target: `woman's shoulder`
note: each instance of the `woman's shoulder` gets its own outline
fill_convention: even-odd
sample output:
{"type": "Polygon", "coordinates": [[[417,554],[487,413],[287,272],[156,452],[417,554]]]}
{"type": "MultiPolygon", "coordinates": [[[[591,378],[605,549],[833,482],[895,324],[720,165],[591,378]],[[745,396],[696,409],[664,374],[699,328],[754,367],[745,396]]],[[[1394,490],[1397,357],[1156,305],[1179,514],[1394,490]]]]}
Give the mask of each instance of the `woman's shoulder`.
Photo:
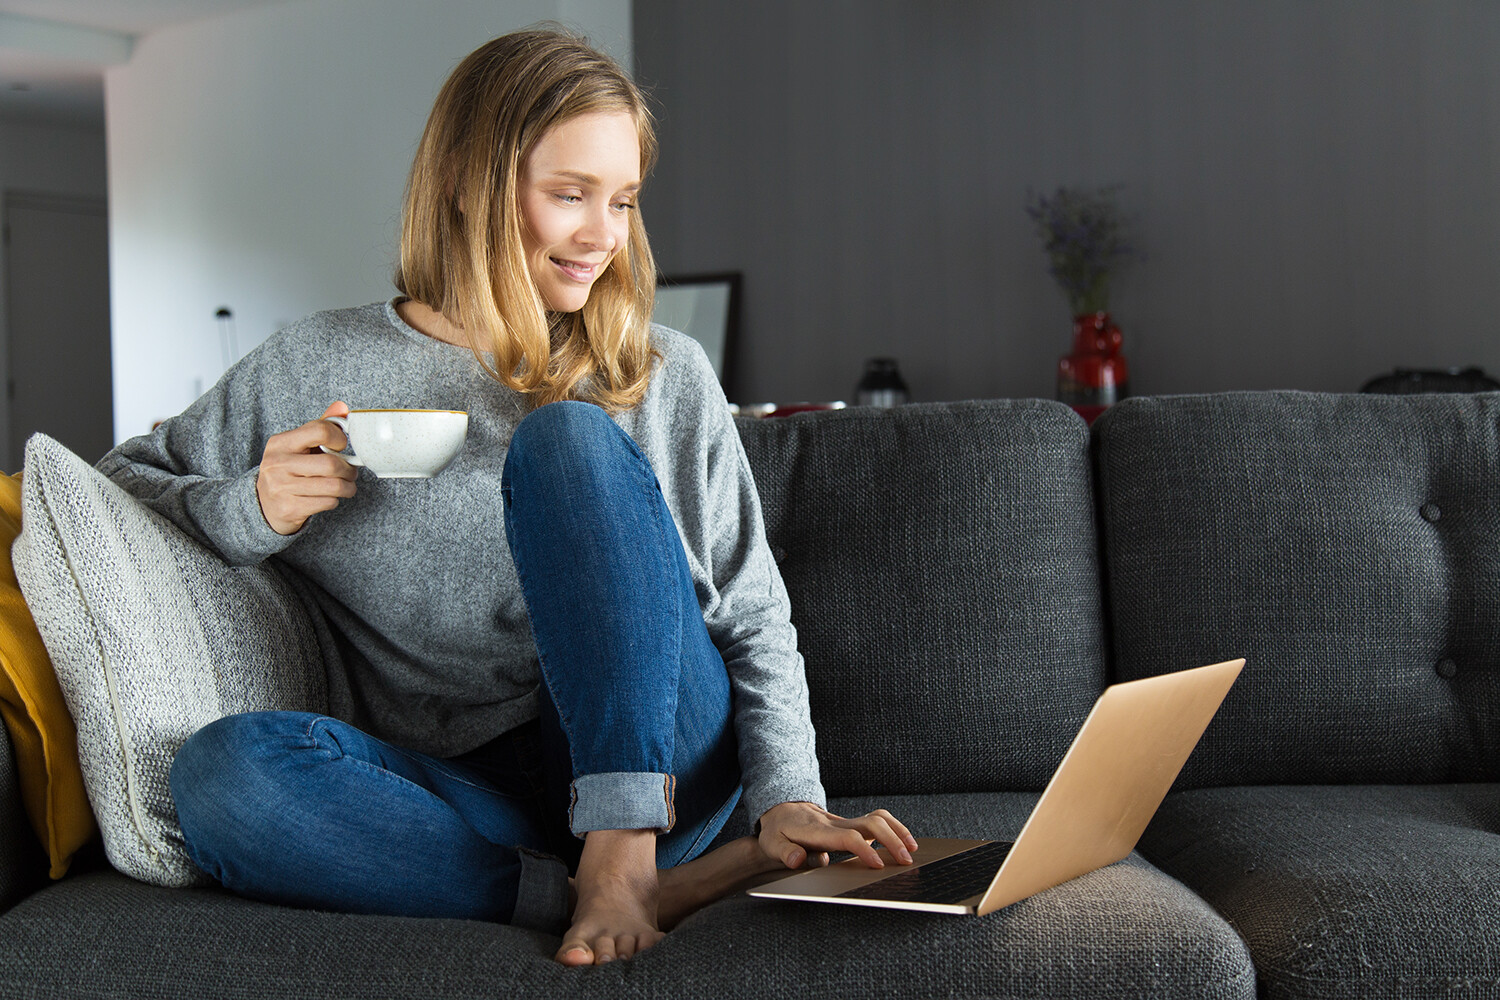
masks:
{"type": "Polygon", "coordinates": [[[349,352],[357,347],[359,355],[366,356],[381,349],[376,345],[384,342],[393,350],[406,340],[387,316],[388,303],[377,302],[362,306],[332,309],[315,312],[272,333],[247,359],[277,367],[294,366],[319,367],[333,357],[347,357],[349,352]]]}
{"type": "Polygon", "coordinates": [[[718,387],[718,380],[701,344],[690,336],[660,324],[652,324],[650,328],[652,346],[660,357],[653,375],[653,384],[661,380],[675,388],[686,386],[702,388],[708,386],[718,387]]]}
{"type": "Polygon", "coordinates": [[[675,447],[686,447],[686,441],[714,438],[731,425],[728,404],[718,379],[701,345],[694,339],[670,328],[654,324],[651,328],[651,343],[658,356],[646,396],[636,408],[622,415],[623,422],[636,433],[638,440],[661,436],[675,447]]]}
{"type": "Polygon", "coordinates": [[[372,333],[383,334],[399,333],[389,318],[390,305],[383,301],[360,306],[322,310],[311,314],[277,331],[273,338],[296,344],[323,342],[329,339],[351,336],[368,336],[372,333]]]}

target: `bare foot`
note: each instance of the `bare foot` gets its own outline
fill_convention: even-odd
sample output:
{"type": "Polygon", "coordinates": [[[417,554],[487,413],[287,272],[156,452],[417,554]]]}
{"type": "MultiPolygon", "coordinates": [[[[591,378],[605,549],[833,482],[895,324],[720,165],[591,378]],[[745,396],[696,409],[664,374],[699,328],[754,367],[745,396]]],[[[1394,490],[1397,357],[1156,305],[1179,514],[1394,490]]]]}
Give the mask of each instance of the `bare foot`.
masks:
{"type": "Polygon", "coordinates": [[[628,957],[657,943],[664,936],[657,923],[659,886],[655,860],[655,832],[648,830],[610,830],[588,832],[575,880],[576,899],[571,926],[555,959],[569,966],[600,964],[628,957]]]}
{"type": "Polygon", "coordinates": [[[769,873],[785,873],[786,869],[780,861],[766,855],[755,837],[747,836],[730,842],[708,854],[676,867],[659,871],[660,892],[658,904],[658,922],[662,930],[670,930],[683,919],[700,908],[733,892],[750,887],[763,879],[769,873]]]}
{"type": "Polygon", "coordinates": [[[573,924],[555,958],[566,965],[602,964],[617,958],[628,958],[661,940],[665,933],[695,911],[729,894],[787,871],[780,860],[766,856],[755,836],[742,837],[692,861],[657,873],[654,867],[654,836],[647,831],[602,831],[606,834],[646,834],[651,848],[649,874],[637,869],[639,846],[589,833],[573,889],[577,899],[573,915],[573,924]],[[590,873],[590,861],[624,860],[630,875],[622,867],[605,874],[590,873]],[[596,844],[595,857],[591,859],[590,844],[596,844]]]}

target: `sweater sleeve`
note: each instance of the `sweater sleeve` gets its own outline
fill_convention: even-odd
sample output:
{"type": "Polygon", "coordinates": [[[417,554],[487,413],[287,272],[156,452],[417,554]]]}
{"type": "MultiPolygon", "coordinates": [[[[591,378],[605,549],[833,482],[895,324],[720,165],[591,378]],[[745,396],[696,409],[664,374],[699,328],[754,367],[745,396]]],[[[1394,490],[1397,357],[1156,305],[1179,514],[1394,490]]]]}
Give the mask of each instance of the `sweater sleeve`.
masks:
{"type": "Polygon", "coordinates": [[[721,388],[700,348],[686,337],[675,336],[687,346],[673,346],[661,374],[674,401],[669,415],[674,503],[708,630],[728,669],[734,697],[734,718],[741,762],[744,806],[753,820],[783,801],[808,801],[824,807],[827,799],[820,781],[804,668],[790,614],[790,600],[766,539],[760,502],[749,464],[721,388]]]}
{"type": "Polygon", "coordinates": [[[265,401],[274,389],[266,384],[266,359],[276,351],[269,343],[246,357],[183,413],[165,421],[150,433],[124,441],[99,460],[97,468],[117,484],[223,558],[229,565],[252,565],[287,547],[296,536],[280,536],[263,517],[255,487],[266,437],[289,427],[267,428],[265,401]]]}

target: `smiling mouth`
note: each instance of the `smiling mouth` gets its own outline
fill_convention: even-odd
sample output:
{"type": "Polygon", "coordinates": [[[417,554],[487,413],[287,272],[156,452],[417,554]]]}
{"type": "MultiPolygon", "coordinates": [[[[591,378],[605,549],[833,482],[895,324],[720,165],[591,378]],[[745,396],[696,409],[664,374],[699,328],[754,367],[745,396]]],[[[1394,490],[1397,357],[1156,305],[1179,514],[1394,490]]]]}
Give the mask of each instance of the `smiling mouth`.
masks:
{"type": "Polygon", "coordinates": [[[572,280],[583,283],[591,282],[598,272],[600,265],[596,264],[590,264],[557,258],[548,258],[554,265],[572,280]]]}

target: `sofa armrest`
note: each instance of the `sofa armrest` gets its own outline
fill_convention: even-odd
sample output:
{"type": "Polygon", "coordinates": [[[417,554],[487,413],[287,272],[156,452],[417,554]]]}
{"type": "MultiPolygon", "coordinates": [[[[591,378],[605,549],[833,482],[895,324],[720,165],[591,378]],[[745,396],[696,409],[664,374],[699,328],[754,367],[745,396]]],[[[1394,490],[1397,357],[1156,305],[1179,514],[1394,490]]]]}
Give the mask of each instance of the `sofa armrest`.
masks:
{"type": "Polygon", "coordinates": [[[6,910],[39,887],[47,867],[40,845],[27,821],[21,799],[19,780],[9,736],[4,726],[0,726],[0,913],[6,910]]]}

